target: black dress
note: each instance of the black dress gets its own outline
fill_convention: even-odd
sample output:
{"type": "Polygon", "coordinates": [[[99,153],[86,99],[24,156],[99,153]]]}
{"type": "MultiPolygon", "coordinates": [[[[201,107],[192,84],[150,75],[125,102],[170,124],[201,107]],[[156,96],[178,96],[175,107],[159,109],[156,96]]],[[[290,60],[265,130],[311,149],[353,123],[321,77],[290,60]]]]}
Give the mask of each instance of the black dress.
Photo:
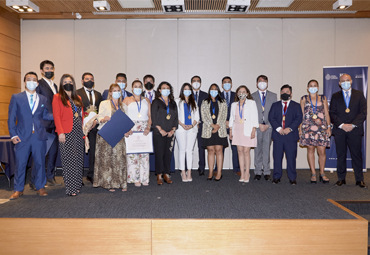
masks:
{"type": "MultiPolygon", "coordinates": [[[[219,136],[218,132],[215,132],[214,134],[213,132],[210,138],[202,138],[202,147],[207,148],[207,146],[221,145],[224,147],[228,147],[228,144],[227,137],[222,138],[220,137],[219,136]]],[[[212,104],[215,106],[215,111],[214,115],[217,117],[215,119],[211,119],[213,120],[213,124],[217,124],[217,120],[219,112],[218,104],[216,103],[212,104]]],[[[213,115],[212,106],[210,106],[210,113],[211,117],[213,115]]]]}

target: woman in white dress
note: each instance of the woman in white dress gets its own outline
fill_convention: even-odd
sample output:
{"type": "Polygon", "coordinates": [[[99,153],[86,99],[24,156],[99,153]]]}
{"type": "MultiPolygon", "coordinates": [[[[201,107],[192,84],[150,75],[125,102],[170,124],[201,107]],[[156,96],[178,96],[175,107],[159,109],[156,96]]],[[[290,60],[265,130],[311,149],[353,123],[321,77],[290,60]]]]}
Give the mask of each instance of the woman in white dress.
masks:
{"type": "MultiPolygon", "coordinates": [[[[149,99],[143,96],[143,83],[139,80],[135,80],[132,84],[132,88],[133,96],[124,98],[124,102],[128,107],[127,114],[130,118],[135,124],[131,131],[138,131],[142,132],[146,136],[150,132],[151,122],[150,103],[149,99]]],[[[135,183],[135,187],[145,186],[149,185],[149,153],[143,154],[126,154],[127,162],[127,183],[135,183]]]]}
{"type": "Polygon", "coordinates": [[[198,129],[197,125],[199,121],[199,113],[197,105],[194,97],[193,92],[192,86],[188,83],[184,83],[181,88],[179,97],[175,101],[177,105],[178,111],[179,128],[176,131],[176,139],[178,143],[179,149],[179,168],[181,171],[182,182],[191,182],[192,180],[191,173],[193,158],[192,156],[196,138],[197,137],[198,129]],[[187,173],[185,167],[185,158],[186,159],[187,173]]]}

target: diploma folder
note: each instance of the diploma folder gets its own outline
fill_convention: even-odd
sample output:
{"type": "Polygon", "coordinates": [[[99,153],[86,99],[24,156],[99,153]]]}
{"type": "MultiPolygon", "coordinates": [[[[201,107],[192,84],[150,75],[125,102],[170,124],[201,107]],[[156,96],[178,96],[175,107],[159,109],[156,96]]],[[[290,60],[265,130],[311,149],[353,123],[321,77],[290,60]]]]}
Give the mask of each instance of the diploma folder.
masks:
{"type": "Polygon", "coordinates": [[[125,133],[129,132],[135,124],[134,123],[126,114],[119,109],[114,113],[109,121],[99,130],[98,134],[113,148],[114,148],[119,141],[124,137],[125,133]]]}

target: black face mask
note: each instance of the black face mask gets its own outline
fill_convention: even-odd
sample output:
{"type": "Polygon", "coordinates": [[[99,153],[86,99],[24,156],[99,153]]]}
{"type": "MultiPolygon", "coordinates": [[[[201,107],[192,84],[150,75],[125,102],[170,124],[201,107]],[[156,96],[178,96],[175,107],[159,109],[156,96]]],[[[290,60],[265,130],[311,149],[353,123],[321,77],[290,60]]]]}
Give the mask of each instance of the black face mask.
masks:
{"type": "Polygon", "coordinates": [[[84,82],[83,84],[86,88],[90,89],[94,86],[94,82],[92,81],[87,81],[89,82],[84,82]]]}
{"type": "Polygon", "coordinates": [[[65,91],[72,91],[73,89],[73,84],[69,83],[63,85],[65,91]]]}
{"type": "Polygon", "coordinates": [[[150,82],[147,82],[144,86],[146,90],[152,90],[154,86],[155,85],[150,82]]]}
{"type": "Polygon", "coordinates": [[[281,95],[281,99],[285,101],[289,100],[291,95],[286,93],[282,94],[281,95]]]}
{"type": "Polygon", "coordinates": [[[50,71],[51,72],[45,72],[45,77],[48,79],[52,79],[50,78],[54,77],[54,72],[50,71]]]}

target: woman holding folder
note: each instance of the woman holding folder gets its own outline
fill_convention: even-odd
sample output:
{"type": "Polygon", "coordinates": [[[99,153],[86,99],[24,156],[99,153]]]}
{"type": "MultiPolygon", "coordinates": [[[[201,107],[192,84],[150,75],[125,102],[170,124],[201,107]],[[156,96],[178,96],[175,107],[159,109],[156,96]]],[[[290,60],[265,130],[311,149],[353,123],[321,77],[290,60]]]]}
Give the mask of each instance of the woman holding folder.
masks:
{"type": "MultiPolygon", "coordinates": [[[[93,187],[101,187],[107,189],[111,192],[115,192],[115,189],[120,189],[123,191],[127,191],[127,174],[126,151],[125,141],[124,137],[113,147],[109,144],[98,134],[96,142],[96,150],[94,170],[94,180],[93,187]]],[[[116,84],[112,84],[109,89],[108,99],[101,102],[99,108],[99,115],[104,116],[98,118],[99,123],[98,130],[99,130],[110,120],[112,115],[119,109],[126,113],[127,111],[127,106],[122,103],[121,87],[116,84]]],[[[124,135],[129,136],[130,131],[124,135]]]]}
{"type": "MultiPolygon", "coordinates": [[[[143,95],[143,83],[139,80],[135,80],[132,84],[132,88],[133,96],[124,98],[124,102],[128,107],[127,115],[135,124],[132,130],[133,131],[143,132],[144,137],[149,134],[151,125],[150,100],[143,95]]],[[[149,186],[149,153],[143,153],[141,154],[128,154],[126,158],[127,160],[127,169],[128,173],[127,175],[128,183],[135,183],[135,187],[145,186],[149,186]]]]}

